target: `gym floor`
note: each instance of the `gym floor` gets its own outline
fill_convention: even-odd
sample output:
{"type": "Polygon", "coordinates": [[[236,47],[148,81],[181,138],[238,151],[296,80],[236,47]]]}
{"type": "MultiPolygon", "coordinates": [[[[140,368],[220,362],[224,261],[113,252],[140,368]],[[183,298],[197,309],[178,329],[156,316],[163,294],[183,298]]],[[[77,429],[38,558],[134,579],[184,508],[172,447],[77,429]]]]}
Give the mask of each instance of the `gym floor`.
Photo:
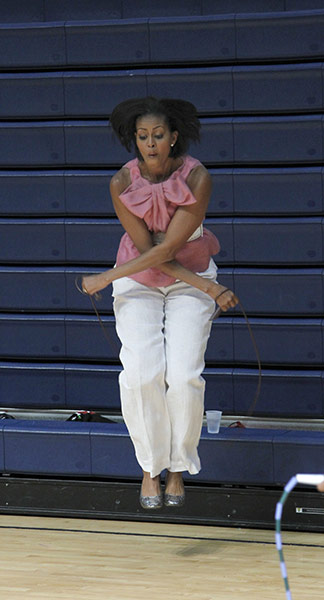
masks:
{"type": "MultiPolygon", "coordinates": [[[[277,600],[286,596],[272,530],[263,530],[156,523],[0,515],[1,544],[0,549],[0,597],[7,600],[34,599],[49,600],[95,600],[99,599],[130,600],[184,600],[224,600],[277,600]]],[[[324,535],[319,533],[291,532],[284,531],[282,536],[290,586],[293,600],[322,599],[324,587],[324,535]]]]}

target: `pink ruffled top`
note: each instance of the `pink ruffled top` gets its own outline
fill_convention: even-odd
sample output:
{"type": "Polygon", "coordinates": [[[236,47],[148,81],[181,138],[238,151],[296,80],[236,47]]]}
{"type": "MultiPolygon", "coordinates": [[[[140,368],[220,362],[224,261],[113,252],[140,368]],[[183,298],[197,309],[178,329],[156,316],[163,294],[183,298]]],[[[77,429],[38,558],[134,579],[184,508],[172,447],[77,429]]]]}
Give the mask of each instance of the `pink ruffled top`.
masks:
{"type": "MultiPolygon", "coordinates": [[[[153,183],[142,177],[136,157],[123,166],[130,170],[131,183],[119,197],[128,210],[138,217],[144,220],[149,230],[154,233],[161,232],[165,233],[176,210],[179,206],[192,205],[196,200],[185,181],[193,168],[201,164],[198,160],[186,154],[183,158],[183,164],[169,176],[168,180],[158,183],[153,183]]],[[[204,228],[202,236],[192,241],[185,243],[175,257],[178,262],[193,272],[204,272],[208,267],[211,256],[218,253],[220,249],[219,242],[212,232],[204,228]]],[[[130,276],[131,278],[142,284],[152,287],[168,286],[176,281],[173,277],[167,275],[156,268],[150,268],[130,276]]],[[[117,255],[116,266],[121,265],[137,257],[139,253],[129,235],[125,233],[121,239],[117,255]]]]}

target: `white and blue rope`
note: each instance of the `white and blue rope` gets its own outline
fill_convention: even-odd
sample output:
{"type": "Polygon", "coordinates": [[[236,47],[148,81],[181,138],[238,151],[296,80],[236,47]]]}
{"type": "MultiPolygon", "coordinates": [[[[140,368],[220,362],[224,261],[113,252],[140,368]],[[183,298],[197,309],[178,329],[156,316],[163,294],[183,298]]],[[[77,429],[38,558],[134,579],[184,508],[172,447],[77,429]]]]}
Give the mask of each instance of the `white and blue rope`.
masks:
{"type": "Polygon", "coordinates": [[[281,522],[283,507],[290,493],[297,484],[312,485],[316,486],[324,481],[324,475],[308,474],[297,474],[290,479],[284,488],[282,496],[276,506],[275,517],[275,530],[276,528],[275,537],[276,545],[279,555],[281,572],[284,582],[287,600],[292,600],[291,592],[289,586],[287,571],[282,548],[281,529],[281,522]]]}

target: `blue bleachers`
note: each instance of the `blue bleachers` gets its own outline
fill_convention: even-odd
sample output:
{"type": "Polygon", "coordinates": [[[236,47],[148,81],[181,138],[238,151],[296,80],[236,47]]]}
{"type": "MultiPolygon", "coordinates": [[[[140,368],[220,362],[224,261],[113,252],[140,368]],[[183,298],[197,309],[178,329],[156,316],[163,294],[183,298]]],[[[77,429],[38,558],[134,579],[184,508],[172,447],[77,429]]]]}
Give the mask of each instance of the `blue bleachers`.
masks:
{"type": "MultiPolygon", "coordinates": [[[[74,264],[86,265],[95,262],[106,266],[114,264],[119,241],[123,231],[121,225],[112,219],[22,219],[0,219],[0,249],[2,260],[8,263],[61,263],[65,261],[74,264]]],[[[289,264],[302,265],[320,265],[323,261],[323,217],[306,217],[302,220],[294,217],[265,219],[261,218],[210,218],[205,220],[205,225],[218,236],[221,244],[221,250],[216,259],[219,264],[264,265],[285,265],[289,264]]]]}
{"type": "Polygon", "coordinates": [[[66,65],[66,52],[65,29],[63,21],[55,23],[34,23],[0,24],[0,68],[32,67],[36,66],[41,67],[46,67],[51,66],[60,67],[66,65]]]}
{"type": "MultiPolygon", "coordinates": [[[[228,268],[219,266],[218,282],[236,291],[249,315],[282,316],[321,316],[324,312],[323,268],[295,268],[292,273],[288,268],[272,269],[249,267],[251,268],[228,268]],[[254,294],[249,293],[253,288],[254,294]]],[[[42,312],[92,312],[92,306],[88,299],[81,295],[75,287],[75,278],[83,273],[94,273],[103,270],[90,267],[55,267],[49,266],[29,267],[6,266],[0,268],[0,304],[3,310],[9,312],[25,311],[42,312]]],[[[103,299],[97,304],[100,312],[112,311],[111,287],[102,291],[103,299]]]]}
{"type": "Polygon", "coordinates": [[[239,13],[281,11],[285,10],[286,0],[244,0],[244,2],[241,0],[215,0],[202,0],[203,14],[228,13],[239,13]]]}
{"type": "Polygon", "coordinates": [[[306,6],[307,11],[291,12],[283,16],[283,13],[244,15],[238,14],[236,20],[236,42],[237,58],[245,60],[251,59],[255,60],[262,59],[268,59],[273,60],[282,57],[299,59],[322,55],[324,48],[323,30],[324,22],[324,15],[323,10],[310,11],[306,6]]]}
{"type": "Polygon", "coordinates": [[[13,166],[18,167],[22,165],[34,166],[45,165],[60,165],[65,164],[66,158],[63,126],[63,122],[37,122],[18,124],[9,122],[7,123],[1,123],[0,130],[2,142],[0,149],[0,164],[6,166],[13,166]]]}
{"type": "Polygon", "coordinates": [[[302,473],[306,472],[319,473],[323,470],[324,448],[324,438],[322,432],[312,431],[288,431],[278,435],[274,447],[274,463],[275,483],[279,482],[286,481],[295,473],[302,473]]]}
{"type": "Polygon", "coordinates": [[[25,118],[84,117],[90,116],[107,117],[117,103],[131,97],[142,96],[146,93],[160,97],[169,96],[184,97],[195,104],[201,115],[231,113],[247,114],[319,111],[323,109],[322,78],[323,63],[307,63],[309,64],[286,65],[207,67],[98,71],[76,71],[41,73],[5,73],[0,75],[0,80],[3,102],[0,108],[0,115],[6,118],[25,118]]]}
{"type": "Polygon", "coordinates": [[[28,22],[30,23],[44,20],[44,4],[43,0],[32,0],[27,3],[22,0],[12,0],[9,2],[4,2],[0,3],[0,22],[3,23],[24,22],[28,22]]]}
{"type": "Polygon", "coordinates": [[[202,62],[235,60],[236,52],[235,29],[235,15],[205,16],[197,18],[175,18],[166,20],[162,17],[149,20],[151,61],[158,64],[185,62],[202,62]]]}
{"type": "Polygon", "coordinates": [[[237,112],[259,112],[268,113],[288,111],[293,112],[322,110],[323,104],[321,73],[322,65],[318,63],[311,64],[284,65],[247,66],[233,67],[233,94],[235,99],[234,108],[237,112]]]}
{"type": "Polygon", "coordinates": [[[263,169],[249,168],[233,170],[233,196],[234,212],[242,215],[249,214],[255,215],[259,214],[276,215],[293,214],[298,215],[324,212],[324,197],[322,191],[323,170],[319,167],[301,167],[289,168],[281,167],[263,169]]]}
{"type": "Polygon", "coordinates": [[[322,58],[324,46],[323,38],[324,10],[312,10],[250,14],[227,14],[181,17],[131,18],[100,21],[64,21],[37,23],[6,23],[1,25],[0,48],[0,67],[13,68],[56,66],[117,65],[167,64],[225,62],[261,61],[296,58],[322,58]]]}
{"type": "MultiPolygon", "coordinates": [[[[242,168],[229,168],[209,169],[213,182],[213,190],[208,212],[210,216],[219,216],[223,214],[250,215],[309,215],[321,213],[324,209],[323,182],[324,169],[320,167],[242,168]]],[[[59,169],[54,171],[0,171],[1,192],[0,203],[0,215],[13,216],[54,215],[58,214],[78,216],[115,216],[109,192],[109,183],[114,171],[100,170],[70,170],[63,171],[59,169]]]]}
{"type": "MultiPolygon", "coordinates": [[[[0,4],[0,139],[0,407],[54,411],[88,409],[120,412],[118,381],[120,369],[110,290],[106,290],[98,306],[111,341],[105,340],[88,299],[77,292],[73,283],[76,274],[99,271],[113,264],[122,230],[115,217],[108,184],[116,169],[131,157],[113,137],[108,119],[114,106],[125,98],[149,94],[184,97],[197,105],[202,125],[202,144],[189,150],[206,164],[214,183],[206,224],[219,237],[222,248],[217,258],[220,282],[236,291],[248,313],[261,355],[264,382],[253,415],[268,418],[317,419],[324,419],[324,333],[323,106],[323,48],[324,0],[181,0],[153,3],[146,0],[31,0],[0,4]]],[[[18,473],[139,478],[140,474],[125,426],[53,421],[0,421],[0,471],[18,473]]],[[[294,472],[322,467],[323,434],[269,430],[222,430],[217,439],[203,431],[200,447],[203,469],[197,481],[271,485],[284,483],[294,472]]],[[[206,408],[220,408],[225,415],[248,415],[257,384],[256,358],[242,315],[236,310],[215,321],[206,357],[206,408]]]]}
{"type": "Polygon", "coordinates": [[[192,0],[166,0],[162,3],[158,2],[153,3],[149,0],[68,0],[31,0],[28,4],[23,0],[11,0],[0,5],[0,18],[2,23],[19,22],[32,22],[70,20],[99,20],[161,16],[159,17],[178,16],[186,16],[237,13],[253,13],[320,9],[324,7],[323,0],[243,0],[192,0]]]}
{"type": "MultiPolygon", "coordinates": [[[[108,332],[109,342],[104,336],[95,316],[89,315],[24,315],[1,313],[0,318],[0,356],[7,358],[24,357],[30,359],[34,357],[53,358],[65,358],[89,360],[118,360],[120,345],[115,332],[114,318],[110,316],[103,316],[103,321],[108,332]]],[[[250,320],[264,365],[295,365],[320,366],[324,363],[323,344],[323,323],[320,318],[304,319],[274,319],[251,318],[250,320]]],[[[255,364],[255,352],[250,340],[244,319],[240,317],[234,318],[226,316],[221,318],[213,328],[206,353],[206,360],[210,363],[220,363],[255,364]]]]}
{"type": "MultiPolygon", "coordinates": [[[[0,363],[0,407],[4,408],[47,409],[88,409],[120,412],[118,377],[121,369],[119,365],[108,365],[43,362],[29,364],[25,362],[4,362],[0,363]]],[[[324,418],[324,372],[320,370],[291,369],[287,368],[283,370],[263,368],[261,394],[252,414],[256,416],[295,418],[324,418]]],[[[258,373],[257,369],[227,366],[229,367],[205,367],[204,376],[206,383],[206,409],[218,409],[229,415],[246,415],[250,410],[257,385],[258,373]]]]}
{"type": "MultiPolygon", "coordinates": [[[[323,372],[314,370],[291,369],[279,370],[268,369],[263,371],[260,397],[252,414],[258,416],[273,415],[273,417],[300,418],[323,418],[324,412],[324,386],[323,372]]],[[[246,414],[250,409],[256,388],[258,374],[254,369],[234,369],[233,378],[234,414],[246,414]]]]}
{"type": "Polygon", "coordinates": [[[72,66],[75,65],[90,65],[97,64],[102,65],[127,64],[141,64],[149,62],[150,58],[150,45],[148,19],[123,19],[118,22],[114,21],[107,22],[97,21],[85,26],[85,23],[71,22],[67,22],[65,25],[67,63],[72,66]]]}
{"type": "Polygon", "coordinates": [[[44,21],[67,20],[73,19],[78,20],[109,19],[118,19],[122,17],[123,9],[123,2],[120,0],[96,0],[92,2],[88,0],[69,0],[69,2],[65,2],[64,0],[44,0],[44,21]]]}
{"type": "MultiPolygon", "coordinates": [[[[278,365],[287,364],[296,365],[300,364],[309,366],[314,365],[320,366],[324,363],[323,350],[323,322],[319,319],[275,319],[270,318],[266,319],[250,319],[263,364],[269,363],[278,365]]],[[[248,362],[252,364],[255,360],[255,353],[249,337],[244,319],[236,319],[233,323],[234,347],[234,357],[237,362],[248,362]]]]}
{"type": "MultiPolygon", "coordinates": [[[[219,163],[244,164],[297,164],[318,163],[323,161],[322,132],[322,117],[314,115],[307,116],[222,118],[205,118],[201,120],[202,126],[201,142],[199,146],[191,145],[190,152],[208,166],[219,163]]],[[[4,145],[0,149],[0,165],[5,167],[61,165],[80,166],[96,165],[113,166],[127,162],[129,155],[112,134],[109,124],[103,121],[57,121],[59,122],[2,123],[0,129],[4,145]]]]}
{"type": "MultiPolygon", "coordinates": [[[[129,478],[138,478],[141,472],[134,456],[132,445],[124,424],[113,424],[43,421],[2,421],[0,425],[0,470],[14,474],[21,473],[36,475],[48,475],[101,476],[129,478]]],[[[207,433],[203,427],[199,450],[205,469],[195,477],[195,481],[245,484],[283,484],[297,472],[321,471],[324,457],[324,432],[284,431],[275,431],[267,429],[238,429],[222,428],[217,437],[207,433]]],[[[185,479],[190,481],[191,477],[187,475],[185,479]]]]}

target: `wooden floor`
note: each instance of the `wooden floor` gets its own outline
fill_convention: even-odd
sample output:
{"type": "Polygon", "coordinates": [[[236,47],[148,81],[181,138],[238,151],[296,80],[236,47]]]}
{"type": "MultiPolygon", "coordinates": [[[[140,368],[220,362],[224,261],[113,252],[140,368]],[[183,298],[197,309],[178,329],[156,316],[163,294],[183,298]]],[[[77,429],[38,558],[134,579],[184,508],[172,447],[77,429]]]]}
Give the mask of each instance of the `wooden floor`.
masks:
{"type": "MultiPolygon", "coordinates": [[[[117,521],[27,517],[0,515],[0,598],[4,600],[29,599],[48,600],[107,600],[167,600],[215,600],[277,600],[285,597],[273,531],[117,521]]],[[[293,600],[322,599],[324,592],[324,534],[283,532],[284,549],[293,600]]]]}

